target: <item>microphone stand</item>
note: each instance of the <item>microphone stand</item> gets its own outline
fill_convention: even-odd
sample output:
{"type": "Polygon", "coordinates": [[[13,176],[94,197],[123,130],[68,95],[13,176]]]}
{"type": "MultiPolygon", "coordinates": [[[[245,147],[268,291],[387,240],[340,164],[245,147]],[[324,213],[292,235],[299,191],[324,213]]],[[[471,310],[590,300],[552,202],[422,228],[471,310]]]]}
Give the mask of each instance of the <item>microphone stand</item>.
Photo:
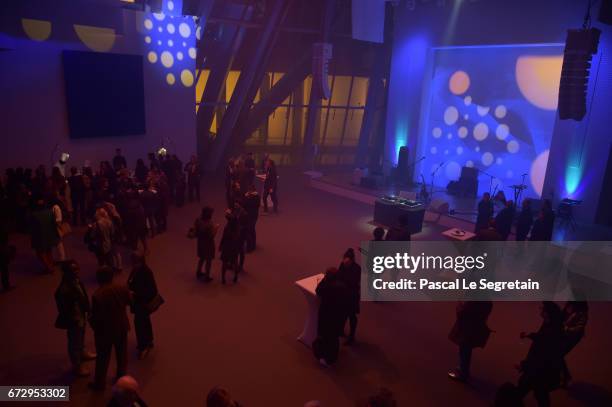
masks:
{"type": "Polygon", "coordinates": [[[430,202],[433,198],[434,188],[434,183],[435,177],[437,173],[445,164],[445,162],[443,162],[438,165],[438,167],[432,172],[431,176],[431,180],[430,191],[429,200],[430,202]]]}
{"type": "Polygon", "coordinates": [[[486,176],[490,177],[490,183],[489,194],[491,194],[493,190],[493,181],[496,177],[491,174],[487,173],[487,172],[480,169],[476,167],[473,167],[479,172],[486,176]]]}

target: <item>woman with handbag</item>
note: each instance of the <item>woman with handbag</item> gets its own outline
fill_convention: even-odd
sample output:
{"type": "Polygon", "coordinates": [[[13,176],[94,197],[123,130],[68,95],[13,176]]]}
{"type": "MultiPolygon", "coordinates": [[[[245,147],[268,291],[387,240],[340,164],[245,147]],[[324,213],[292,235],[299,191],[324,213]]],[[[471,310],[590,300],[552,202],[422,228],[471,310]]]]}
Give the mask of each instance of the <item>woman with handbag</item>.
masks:
{"type": "Polygon", "coordinates": [[[153,346],[153,331],[150,317],[151,313],[155,312],[163,302],[163,300],[158,292],[154,276],[152,271],[147,265],[143,254],[133,252],[132,257],[133,268],[128,280],[128,287],[133,294],[133,298],[132,311],[134,315],[134,323],[140,360],[145,359],[153,346]]]}

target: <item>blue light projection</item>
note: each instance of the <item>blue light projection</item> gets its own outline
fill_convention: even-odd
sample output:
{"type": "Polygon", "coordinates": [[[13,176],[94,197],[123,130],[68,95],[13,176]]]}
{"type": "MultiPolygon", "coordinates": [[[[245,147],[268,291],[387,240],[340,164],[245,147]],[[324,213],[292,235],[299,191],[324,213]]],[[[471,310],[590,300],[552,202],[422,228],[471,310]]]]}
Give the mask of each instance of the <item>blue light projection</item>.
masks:
{"type": "MultiPolygon", "coordinates": [[[[450,181],[458,180],[463,166],[475,167],[495,177],[493,184],[508,196],[512,196],[512,191],[508,186],[521,183],[523,173],[528,187],[526,196],[541,197],[555,119],[563,47],[557,43],[538,46],[531,45],[439,48],[433,50],[432,75],[427,106],[422,117],[425,124],[420,139],[418,155],[427,157],[417,169],[430,181],[431,173],[442,164],[442,169],[436,173],[435,185],[445,187],[450,181]]],[[[481,174],[479,178],[479,189],[481,193],[489,190],[490,178],[481,174]]]]}
{"type": "Polygon", "coordinates": [[[144,42],[149,45],[145,56],[150,64],[158,64],[165,73],[165,82],[171,86],[178,82],[187,87],[194,86],[195,78],[196,38],[199,39],[201,35],[200,28],[196,28],[195,17],[181,15],[182,0],[164,0],[161,13],[152,13],[148,7],[143,19],[144,35],[144,42]]]}

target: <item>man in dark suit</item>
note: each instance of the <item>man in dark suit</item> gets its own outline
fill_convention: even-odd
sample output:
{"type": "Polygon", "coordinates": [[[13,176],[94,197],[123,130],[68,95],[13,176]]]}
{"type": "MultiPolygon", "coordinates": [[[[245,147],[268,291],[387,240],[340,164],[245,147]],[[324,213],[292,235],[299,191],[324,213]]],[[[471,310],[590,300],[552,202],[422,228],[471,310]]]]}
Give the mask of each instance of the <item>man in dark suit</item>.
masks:
{"type": "Polygon", "coordinates": [[[449,335],[449,339],[459,347],[459,368],[447,372],[450,379],[461,381],[465,381],[469,379],[472,352],[473,348],[478,347],[484,348],[488,340],[489,335],[491,331],[487,325],[487,321],[492,309],[493,305],[491,301],[472,301],[468,302],[461,302],[457,305],[456,316],[456,321],[449,335]]]}
{"type": "Polygon", "coordinates": [[[129,323],[126,311],[126,307],[131,303],[131,296],[127,287],[118,285],[113,283],[113,269],[105,265],[95,274],[100,287],[92,295],[92,306],[90,323],[94,331],[97,356],[96,363],[95,380],[90,386],[98,391],[105,388],[106,377],[112,349],[115,349],[117,361],[117,378],[125,375],[127,367],[127,336],[129,329],[129,323]]]}
{"type": "Polygon", "coordinates": [[[244,208],[247,214],[246,243],[246,253],[251,252],[255,250],[256,246],[256,225],[258,218],[260,203],[260,197],[255,186],[251,184],[244,198],[244,208]]]}
{"type": "Polygon", "coordinates": [[[349,302],[347,312],[347,319],[349,320],[350,332],[345,344],[350,345],[354,343],[358,320],[357,315],[360,311],[360,301],[361,269],[360,265],[355,262],[355,251],[350,247],[345,253],[341,264],[338,269],[339,276],[344,282],[348,288],[349,302]]]}
{"type": "Polygon", "coordinates": [[[79,278],[79,265],[73,260],[65,260],[60,265],[63,273],[61,283],[55,293],[55,299],[58,312],[58,316],[55,323],[55,327],[61,329],[65,329],[67,333],[68,351],[74,374],[80,377],[89,376],[89,371],[81,364],[85,360],[92,360],[97,356],[93,353],[85,351],[84,341],[87,318],[90,311],[90,302],[85,288],[79,278]]]}

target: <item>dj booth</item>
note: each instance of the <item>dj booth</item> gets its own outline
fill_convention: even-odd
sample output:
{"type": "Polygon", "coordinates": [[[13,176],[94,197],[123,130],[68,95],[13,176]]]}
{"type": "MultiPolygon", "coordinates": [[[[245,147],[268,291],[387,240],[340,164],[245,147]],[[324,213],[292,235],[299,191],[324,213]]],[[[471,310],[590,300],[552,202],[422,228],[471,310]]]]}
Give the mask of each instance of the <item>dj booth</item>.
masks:
{"type": "Polygon", "coordinates": [[[393,196],[385,196],[375,201],[374,212],[374,222],[388,227],[397,226],[400,215],[406,215],[408,222],[407,226],[410,233],[413,234],[421,232],[426,207],[423,203],[418,201],[405,199],[393,196]]]}

